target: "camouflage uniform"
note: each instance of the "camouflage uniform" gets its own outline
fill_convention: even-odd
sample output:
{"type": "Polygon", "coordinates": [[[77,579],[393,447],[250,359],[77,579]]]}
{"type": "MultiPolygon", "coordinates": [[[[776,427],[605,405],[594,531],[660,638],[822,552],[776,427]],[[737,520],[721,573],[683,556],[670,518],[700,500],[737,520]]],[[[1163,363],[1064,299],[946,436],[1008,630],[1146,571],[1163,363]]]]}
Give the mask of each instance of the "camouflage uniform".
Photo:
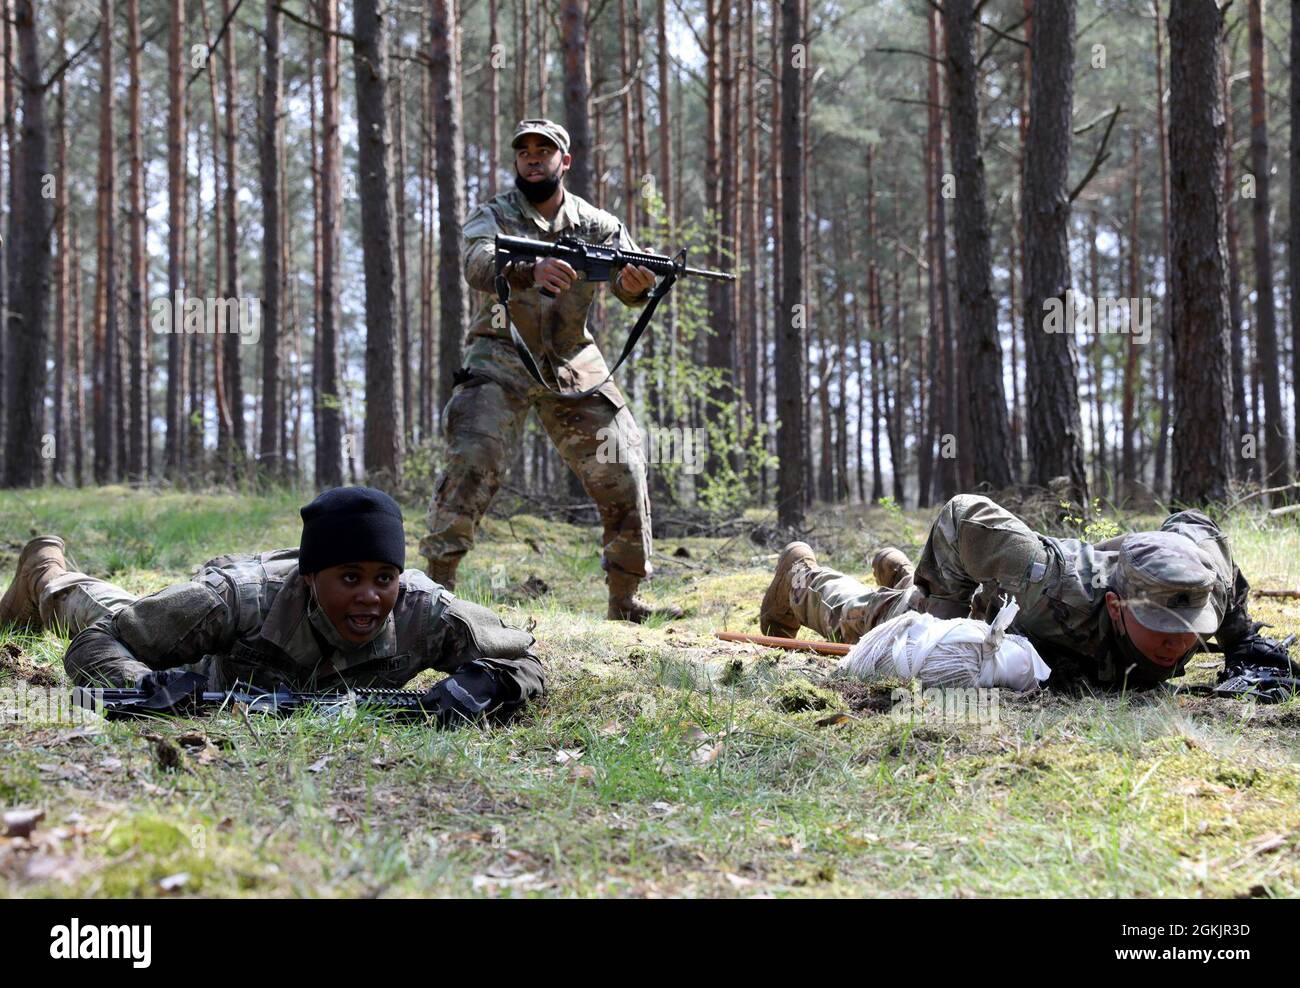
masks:
{"type": "MultiPolygon", "coordinates": [[[[1007,595],[1021,606],[1011,630],[1029,637],[1053,672],[1052,682],[1083,676],[1102,686],[1120,685],[1126,668],[1115,651],[1104,596],[1120,563],[1121,551],[1150,541],[1148,532],[1118,536],[1096,544],[1041,535],[985,496],[962,494],[947,501],[933,524],[913,575],[894,588],[872,588],[824,566],[811,571],[802,582],[796,580],[791,591],[791,606],[801,623],[832,639],[853,643],[878,624],[913,609],[946,618],[963,617],[982,608],[978,601],[1007,595]]],[[[1226,649],[1252,632],[1245,606],[1249,586],[1233,562],[1227,538],[1207,515],[1190,509],[1168,517],[1159,532],[1184,535],[1201,550],[1213,576],[1207,591],[1218,622],[1214,635],[1226,649]]],[[[1181,661],[1170,675],[1184,672],[1181,661]]]]}
{"type": "Polygon", "coordinates": [[[297,548],[255,554],[218,556],[197,569],[193,578],[138,599],[118,586],[74,571],[43,581],[38,598],[42,624],[73,636],[63,662],[75,685],[136,685],[150,671],[184,666],[208,674],[210,690],[228,689],[237,680],[268,690],[282,684],[301,690],[334,690],[343,686],[397,688],[426,668],[450,673],[449,687],[458,684],[475,694],[475,707],[507,714],[544,690],[542,667],[532,652],[533,636],[506,626],[487,608],[457,598],[416,569],[402,572],[397,603],[375,638],[360,647],[343,639],[311,597],[297,565],[297,548]]]}
{"type": "MultiPolygon", "coordinates": [[[[621,392],[611,379],[584,400],[557,399],[530,377],[514,349],[504,318],[494,318],[494,236],[500,234],[554,242],[562,235],[637,250],[623,223],[567,190],[555,219],[548,222],[518,190],[512,189],[477,207],[465,222],[463,264],[468,283],[484,295],[469,330],[463,370],[442,418],[450,449],[447,466],[439,480],[428,514],[429,533],[420,541],[420,551],[435,566],[454,565],[472,547],[477,524],[497,492],[520,440],[528,410],[534,407],[543,426],[598,508],[603,525],[602,568],[633,582],[650,575],[651,527],[645,463],[639,430],[621,392]],[[602,446],[616,455],[596,455],[602,446]]],[[[579,278],[554,300],[542,298],[528,271],[511,272],[510,317],[551,386],[572,394],[601,384],[609,370],[585,322],[598,285],[579,278]]],[[[627,306],[640,306],[649,296],[628,294],[614,277],[610,289],[627,306]]]]}

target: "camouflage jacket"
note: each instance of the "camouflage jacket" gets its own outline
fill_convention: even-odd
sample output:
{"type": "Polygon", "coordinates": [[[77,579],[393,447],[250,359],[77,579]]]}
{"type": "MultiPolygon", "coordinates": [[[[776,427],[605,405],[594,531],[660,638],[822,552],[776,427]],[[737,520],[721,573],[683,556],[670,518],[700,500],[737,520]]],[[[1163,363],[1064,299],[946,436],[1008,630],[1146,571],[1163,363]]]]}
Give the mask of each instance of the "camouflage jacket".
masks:
{"type": "MultiPolygon", "coordinates": [[[[1053,670],[1053,682],[1083,677],[1102,685],[1116,685],[1124,680],[1123,662],[1115,648],[1104,598],[1125,534],[1092,544],[1076,539],[1060,539],[1039,535],[1043,551],[1031,565],[1022,592],[1015,594],[1022,608],[1011,629],[1028,637],[1053,670]]],[[[1218,577],[1210,595],[1216,611],[1222,617],[1214,638],[1226,648],[1251,632],[1246,607],[1249,585],[1233,561],[1227,537],[1205,514],[1192,510],[1175,513],[1160,528],[1187,536],[1209,555],[1218,577]]],[[[1171,675],[1182,675],[1185,669],[1182,661],[1171,675]]]]}
{"type": "MultiPolygon", "coordinates": [[[[494,345],[511,341],[505,320],[492,318],[496,303],[494,237],[498,234],[554,242],[563,234],[594,243],[617,244],[621,249],[638,250],[622,221],[567,190],[555,220],[547,221],[517,189],[511,189],[474,208],[463,227],[463,267],[468,284],[482,294],[468,332],[466,366],[492,377],[494,345]]],[[[554,300],[543,298],[534,285],[530,269],[512,275],[509,315],[544,374],[562,390],[581,390],[598,385],[609,371],[586,321],[598,285],[581,278],[554,300]]],[[[649,294],[631,295],[621,288],[616,274],[610,283],[612,292],[627,306],[644,305],[649,294]]],[[[512,350],[509,359],[519,363],[512,350]]]]}
{"type": "Polygon", "coordinates": [[[356,646],[343,639],[317,605],[308,606],[308,588],[298,571],[296,548],[254,554],[220,556],[198,567],[193,578],[144,597],[86,628],[71,641],[64,664],[78,685],[105,683],[133,686],[145,671],[186,666],[208,674],[210,689],[228,689],[236,679],[269,690],[282,683],[296,689],[326,691],[344,686],[398,688],[424,669],[435,669],[469,681],[495,683],[499,695],[488,698],[491,707],[506,713],[543,692],[542,665],[532,652],[533,636],[506,626],[488,608],[457,598],[416,569],[401,573],[397,603],[378,634],[366,645],[356,646]]]}

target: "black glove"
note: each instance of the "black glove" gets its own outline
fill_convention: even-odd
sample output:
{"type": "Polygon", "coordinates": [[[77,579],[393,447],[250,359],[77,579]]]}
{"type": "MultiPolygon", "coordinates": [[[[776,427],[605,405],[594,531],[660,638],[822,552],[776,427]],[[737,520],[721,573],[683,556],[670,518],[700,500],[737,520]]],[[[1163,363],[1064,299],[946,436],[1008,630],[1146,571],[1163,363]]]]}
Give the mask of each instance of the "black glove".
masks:
{"type": "Polygon", "coordinates": [[[426,692],[421,700],[421,705],[430,716],[434,717],[440,727],[452,727],[479,720],[491,714],[500,706],[502,687],[492,670],[485,666],[473,663],[438,683],[426,692]]]}
{"type": "Polygon", "coordinates": [[[171,668],[169,669],[157,670],[149,672],[142,676],[137,684],[137,688],[150,693],[159,691],[177,682],[183,677],[191,675],[190,671],[183,668],[171,668]]]}
{"type": "Polygon", "coordinates": [[[1287,675],[1300,676],[1300,667],[1289,656],[1289,646],[1294,639],[1294,634],[1281,641],[1273,640],[1258,634],[1258,624],[1250,634],[1234,642],[1225,649],[1224,657],[1225,661],[1224,677],[1231,675],[1230,670],[1235,667],[1252,666],[1260,666],[1278,669],[1287,675]]]}

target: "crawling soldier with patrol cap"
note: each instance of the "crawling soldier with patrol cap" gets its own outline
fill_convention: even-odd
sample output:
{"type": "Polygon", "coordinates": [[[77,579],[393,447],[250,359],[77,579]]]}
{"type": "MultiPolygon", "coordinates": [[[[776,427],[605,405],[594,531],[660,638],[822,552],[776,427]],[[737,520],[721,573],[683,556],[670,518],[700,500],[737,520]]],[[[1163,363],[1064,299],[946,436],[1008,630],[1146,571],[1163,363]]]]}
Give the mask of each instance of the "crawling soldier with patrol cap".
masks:
{"type": "Polygon", "coordinates": [[[1105,689],[1143,689],[1183,674],[1187,660],[1204,638],[1213,635],[1224,650],[1226,663],[1257,660],[1285,663],[1286,648],[1258,634],[1245,609],[1249,586],[1232,559],[1227,537],[1207,515],[1191,509],[1167,517],[1159,531],[1125,534],[1095,544],[1040,535],[986,496],[965,494],[954,497],[939,511],[915,568],[900,550],[886,547],[875,554],[872,567],[877,589],[819,564],[809,545],[791,542],[781,554],[759,613],[763,633],[792,637],[805,625],[830,639],[852,643],[881,622],[913,610],[947,618],[972,616],[991,619],[1004,595],[1021,607],[1010,630],[1028,637],[1052,670],[1051,685],[1084,679],[1105,689]]]}
{"type": "Polygon", "coordinates": [[[405,539],[400,508],[388,494],[368,486],[327,489],[301,510],[303,525],[299,548],[217,557],[200,566],[193,578],[140,598],[104,580],[68,568],[62,538],[42,535],[23,548],[12,582],[0,601],[0,626],[56,629],[72,637],[63,662],[74,685],[160,688],[187,671],[207,674],[210,690],[230,690],[237,681],[264,690],[334,691],[346,687],[399,688],[425,668],[449,674],[426,693],[420,704],[444,726],[485,717],[506,717],[543,691],[543,673],[529,634],[509,627],[485,607],[455,597],[418,570],[405,570],[405,539]]]}

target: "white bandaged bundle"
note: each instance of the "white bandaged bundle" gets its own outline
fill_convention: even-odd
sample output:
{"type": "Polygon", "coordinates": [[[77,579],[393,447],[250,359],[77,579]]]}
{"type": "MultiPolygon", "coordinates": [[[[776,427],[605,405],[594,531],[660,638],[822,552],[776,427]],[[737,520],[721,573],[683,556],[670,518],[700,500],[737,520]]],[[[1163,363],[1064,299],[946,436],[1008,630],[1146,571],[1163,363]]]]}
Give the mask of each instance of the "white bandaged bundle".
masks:
{"type": "Polygon", "coordinates": [[[1019,610],[1018,603],[1008,601],[991,624],[970,618],[944,619],[918,612],[909,612],[879,625],[856,643],[838,667],[842,673],[863,680],[880,678],[919,679],[924,687],[1004,687],[1020,692],[1030,690],[1049,678],[1051,671],[1026,637],[1005,633],[1019,610]]]}

